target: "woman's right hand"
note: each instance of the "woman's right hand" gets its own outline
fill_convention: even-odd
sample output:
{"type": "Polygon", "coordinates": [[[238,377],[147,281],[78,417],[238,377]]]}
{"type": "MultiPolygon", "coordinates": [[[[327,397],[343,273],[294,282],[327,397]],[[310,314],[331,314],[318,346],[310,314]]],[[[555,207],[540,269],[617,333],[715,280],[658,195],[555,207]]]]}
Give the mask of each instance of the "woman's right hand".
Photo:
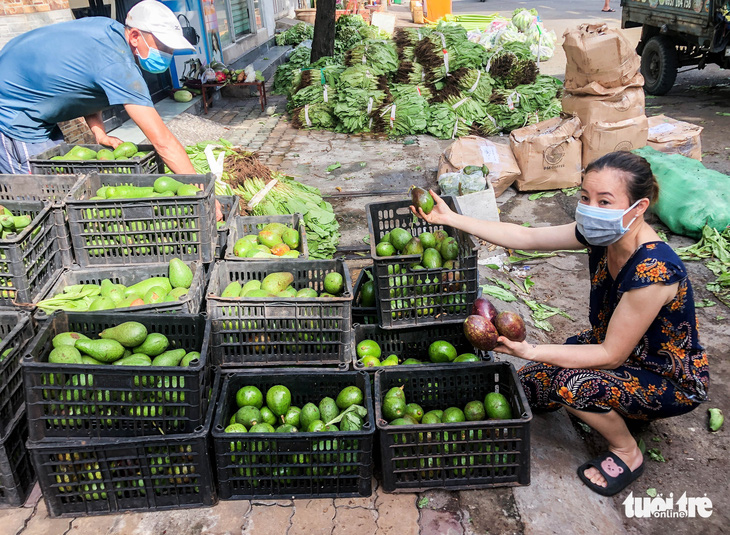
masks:
{"type": "Polygon", "coordinates": [[[410,206],[411,212],[431,224],[453,226],[449,223],[451,215],[454,213],[444,201],[436,194],[431,190],[428,191],[434,200],[434,206],[432,210],[429,214],[425,214],[420,207],[418,208],[412,205],[410,206]]]}

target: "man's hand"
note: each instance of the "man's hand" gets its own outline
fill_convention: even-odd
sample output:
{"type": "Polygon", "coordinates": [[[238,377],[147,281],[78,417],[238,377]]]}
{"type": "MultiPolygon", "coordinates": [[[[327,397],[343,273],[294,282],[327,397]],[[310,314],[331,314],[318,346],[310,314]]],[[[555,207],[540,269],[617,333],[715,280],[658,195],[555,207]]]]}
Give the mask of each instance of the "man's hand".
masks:
{"type": "Polygon", "coordinates": [[[109,136],[105,134],[104,135],[96,138],[97,144],[98,144],[116,149],[119,145],[123,143],[123,140],[113,136],[109,136]]]}

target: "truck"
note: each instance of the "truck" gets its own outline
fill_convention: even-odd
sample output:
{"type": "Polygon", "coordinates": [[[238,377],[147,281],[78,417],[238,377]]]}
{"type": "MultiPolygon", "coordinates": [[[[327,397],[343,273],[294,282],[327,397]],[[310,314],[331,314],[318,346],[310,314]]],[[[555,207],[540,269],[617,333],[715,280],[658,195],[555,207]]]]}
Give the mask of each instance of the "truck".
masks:
{"type": "Polygon", "coordinates": [[[707,64],[716,64],[723,68],[730,68],[730,0],[621,0],[622,12],[622,28],[642,27],[641,37],[636,51],[641,57],[641,72],[644,77],[646,92],[653,95],[665,95],[674,85],[679,67],[695,67],[702,70],[707,64]]]}

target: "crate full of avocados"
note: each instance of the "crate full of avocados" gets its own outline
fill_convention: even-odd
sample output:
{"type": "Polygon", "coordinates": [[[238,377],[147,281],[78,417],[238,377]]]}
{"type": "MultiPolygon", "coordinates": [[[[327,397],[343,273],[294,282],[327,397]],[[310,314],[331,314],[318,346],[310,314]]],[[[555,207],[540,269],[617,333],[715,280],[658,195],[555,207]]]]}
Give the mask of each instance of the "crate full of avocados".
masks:
{"type": "Polygon", "coordinates": [[[27,445],[49,515],[53,517],[69,517],[110,514],[128,511],[146,512],[215,505],[216,500],[208,438],[214,411],[214,398],[220,380],[217,374],[206,395],[213,395],[201,424],[188,433],[139,437],[28,441],[27,445]]]}
{"type": "Polygon", "coordinates": [[[224,375],[212,432],[219,493],[220,499],[250,499],[333,498],[367,496],[371,495],[372,459],[375,427],[369,376],[364,372],[342,372],[327,370],[286,370],[252,369],[224,375]]]}
{"type": "Polygon", "coordinates": [[[468,366],[428,366],[388,367],[375,372],[375,416],[380,438],[380,447],[384,490],[391,492],[417,492],[434,488],[458,490],[530,484],[530,423],[532,416],[525,394],[514,368],[510,363],[475,363],[468,366]]]}
{"type": "MultiPolygon", "coordinates": [[[[416,195],[412,193],[414,200],[408,200],[369,204],[366,209],[367,213],[379,325],[383,328],[389,329],[461,322],[470,314],[471,304],[477,296],[478,284],[477,258],[478,244],[474,237],[460,230],[431,224],[412,215],[409,205],[416,203],[416,195]]],[[[454,212],[461,213],[457,201],[452,197],[441,197],[454,212]]],[[[427,195],[432,207],[433,200],[428,192],[420,190],[422,196],[427,195]]]]}
{"type": "Polygon", "coordinates": [[[55,312],[41,327],[35,338],[27,345],[22,365],[26,404],[30,426],[30,439],[34,441],[64,438],[155,436],[192,432],[203,422],[207,400],[205,392],[209,385],[208,354],[209,324],[204,317],[197,315],[167,315],[112,312],[104,313],[75,313],[55,312]]]}
{"type": "Polygon", "coordinates": [[[71,145],[62,143],[37,155],[32,156],[29,160],[31,173],[47,175],[58,174],[88,174],[92,172],[119,174],[147,174],[164,172],[164,167],[161,159],[152,145],[142,145],[138,146],[130,142],[124,142],[115,149],[111,149],[100,145],[71,145]]]}
{"type": "Polygon", "coordinates": [[[218,240],[213,175],[132,175],[91,173],[77,184],[65,199],[72,244],[76,260],[81,268],[106,265],[122,265],[166,262],[175,257],[185,261],[200,261],[205,263],[213,261],[218,240]]]}
{"type": "Polygon", "coordinates": [[[349,271],[342,260],[307,260],[288,259],[261,261],[218,261],[211,272],[207,295],[207,313],[212,322],[211,356],[213,364],[221,367],[302,366],[336,366],[343,371],[347,370],[351,357],[351,319],[352,287],[349,271]]]}

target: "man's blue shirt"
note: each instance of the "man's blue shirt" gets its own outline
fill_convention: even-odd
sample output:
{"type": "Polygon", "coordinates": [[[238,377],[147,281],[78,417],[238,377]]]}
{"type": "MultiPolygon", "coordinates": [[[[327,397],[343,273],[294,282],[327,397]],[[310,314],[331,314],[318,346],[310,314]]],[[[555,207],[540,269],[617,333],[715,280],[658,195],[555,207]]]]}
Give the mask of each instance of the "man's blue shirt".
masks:
{"type": "Polygon", "coordinates": [[[9,137],[26,142],[41,142],[47,140],[58,123],[95,113],[111,105],[135,104],[145,106],[153,106],[148,89],[124,35],[124,26],[110,18],[92,17],[55,24],[30,31],[11,40],[0,52],[0,130],[9,137]]]}

